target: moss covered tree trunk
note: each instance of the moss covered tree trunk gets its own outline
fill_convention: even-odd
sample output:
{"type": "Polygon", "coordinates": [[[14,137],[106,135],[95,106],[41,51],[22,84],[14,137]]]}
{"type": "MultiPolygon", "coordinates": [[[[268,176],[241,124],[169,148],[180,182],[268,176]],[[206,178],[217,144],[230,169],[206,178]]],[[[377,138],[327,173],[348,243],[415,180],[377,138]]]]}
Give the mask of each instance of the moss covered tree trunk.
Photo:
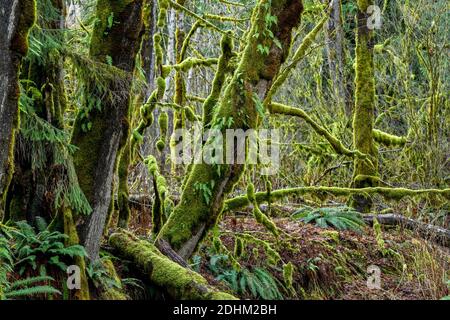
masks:
{"type": "Polygon", "coordinates": [[[15,135],[19,121],[19,111],[18,102],[20,93],[19,89],[18,76],[23,57],[27,54],[28,48],[28,34],[30,29],[34,23],[36,13],[34,0],[2,0],[0,4],[0,220],[3,216],[4,196],[13,172],[13,155],[15,135]]]}
{"type": "MultiPolygon", "coordinates": [[[[253,129],[258,127],[258,116],[255,100],[259,99],[263,101],[281,65],[288,55],[291,43],[291,32],[299,23],[303,8],[301,0],[280,0],[274,1],[260,0],[253,12],[251,29],[247,37],[247,44],[242,54],[240,63],[224,93],[222,100],[218,104],[213,120],[213,124],[218,124],[224,119],[233,119],[233,125],[221,128],[224,134],[226,129],[253,129]],[[269,37],[271,31],[281,48],[275,43],[273,38],[269,37]],[[260,48],[267,48],[269,52],[262,52],[260,48]],[[276,23],[267,22],[276,19],[276,23]]],[[[226,164],[218,165],[198,164],[193,166],[183,191],[180,202],[159,234],[159,238],[166,240],[184,258],[190,257],[195,250],[199,242],[215,223],[222,210],[225,198],[239,180],[245,169],[245,165],[239,164],[226,164]],[[210,189],[211,193],[209,201],[197,190],[200,184],[210,189]]]]}
{"type": "Polygon", "coordinates": [[[73,157],[80,185],[93,209],[92,214],[82,218],[80,230],[80,237],[91,259],[97,259],[101,240],[110,207],[112,191],[112,185],[117,157],[120,152],[119,147],[124,133],[129,131],[129,111],[132,76],[135,65],[135,57],[139,50],[141,34],[143,27],[143,14],[144,0],[99,0],[97,4],[97,21],[92,36],[90,51],[91,58],[99,63],[109,64],[116,68],[117,78],[111,81],[106,89],[102,91],[96,84],[86,87],[86,107],[79,112],[75,124],[72,139],[72,143],[79,148],[73,157]]]}
{"type": "MultiPolygon", "coordinates": [[[[64,165],[54,160],[56,152],[54,142],[42,140],[41,144],[18,132],[17,137],[17,147],[15,153],[15,171],[7,198],[6,217],[15,220],[26,220],[30,223],[34,223],[35,217],[39,215],[49,221],[57,215],[54,204],[55,188],[66,174],[64,165]],[[42,159],[36,160],[33,155],[40,154],[42,159]]],[[[63,58],[55,54],[55,58],[43,57],[42,62],[35,59],[27,59],[23,66],[27,82],[24,86],[25,91],[34,89],[33,110],[21,114],[23,126],[28,131],[30,113],[38,119],[60,130],[64,130],[63,116],[66,106],[66,97],[63,80],[63,58]]],[[[64,37],[63,31],[64,25],[64,4],[62,0],[51,0],[50,2],[44,1],[37,1],[37,10],[38,14],[37,25],[41,30],[34,29],[31,34],[35,32],[45,33],[59,43],[63,43],[64,37]]]]}
{"type": "MultiPolygon", "coordinates": [[[[369,18],[368,7],[373,4],[373,0],[358,0],[356,47],[356,77],[355,106],[353,123],[354,139],[355,148],[369,157],[365,160],[357,158],[354,164],[354,170],[353,183],[355,188],[373,187],[377,185],[377,149],[373,137],[373,133],[375,105],[375,101],[374,56],[374,49],[373,30],[369,27],[368,18],[369,18]]],[[[355,195],[352,199],[352,204],[359,212],[366,212],[370,211],[372,204],[372,199],[363,195],[355,195]]]]}

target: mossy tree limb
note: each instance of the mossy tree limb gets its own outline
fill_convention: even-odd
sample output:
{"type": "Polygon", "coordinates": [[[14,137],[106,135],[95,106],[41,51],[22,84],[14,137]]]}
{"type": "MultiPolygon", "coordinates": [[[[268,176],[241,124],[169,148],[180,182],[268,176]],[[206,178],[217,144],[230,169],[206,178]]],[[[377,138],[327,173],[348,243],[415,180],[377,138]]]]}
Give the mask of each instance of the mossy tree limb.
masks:
{"type": "MultiPolygon", "coordinates": [[[[219,103],[213,121],[232,118],[233,122],[229,129],[254,129],[258,127],[258,113],[256,109],[255,97],[264,101],[272,82],[289,53],[293,29],[299,24],[303,8],[301,0],[286,0],[274,1],[260,0],[253,12],[251,29],[247,38],[247,45],[244,50],[239,65],[225,91],[222,99],[219,103]],[[278,46],[272,38],[263,36],[267,27],[278,41],[278,46]],[[267,14],[276,18],[277,23],[268,25],[265,18],[267,14]],[[261,53],[260,46],[265,46],[268,50],[261,53]]],[[[245,169],[244,164],[221,164],[219,174],[216,165],[198,164],[193,166],[182,193],[180,204],[175,209],[168,221],[163,227],[158,237],[165,240],[184,258],[190,257],[195,250],[199,242],[216,222],[219,215],[222,210],[225,198],[239,180],[245,169]],[[211,196],[208,202],[199,193],[199,186],[209,186],[211,196]]]]}
{"type": "MultiPolygon", "coordinates": [[[[381,195],[387,199],[395,200],[399,200],[405,197],[411,197],[425,195],[438,195],[450,200],[450,189],[420,189],[416,190],[404,188],[371,187],[365,188],[351,188],[329,187],[320,187],[306,187],[290,188],[271,191],[270,193],[266,192],[259,192],[255,193],[255,198],[257,203],[273,202],[291,196],[300,196],[308,194],[328,195],[348,197],[354,195],[368,196],[377,194],[381,195]]],[[[240,196],[225,201],[224,211],[231,211],[246,207],[253,203],[249,200],[247,196],[240,196]]]]}
{"type": "Polygon", "coordinates": [[[151,282],[167,291],[172,298],[179,300],[235,300],[236,298],[229,294],[221,292],[209,285],[207,281],[200,275],[191,270],[185,268],[165,256],[149,241],[141,240],[129,233],[123,231],[111,235],[109,242],[117,255],[131,261],[140,269],[142,273],[151,282]]]}
{"type": "Polygon", "coordinates": [[[86,195],[93,210],[92,214],[87,217],[81,217],[80,237],[91,259],[97,259],[99,251],[101,239],[111,203],[112,185],[114,172],[122,136],[129,128],[129,114],[131,81],[135,65],[135,58],[139,50],[141,34],[143,27],[143,14],[144,0],[121,0],[115,1],[99,0],[97,4],[97,20],[92,36],[90,51],[90,56],[95,60],[102,63],[108,63],[130,75],[128,81],[121,81],[119,86],[113,81],[104,93],[96,86],[89,86],[86,90],[86,105],[94,98],[99,107],[80,111],[75,122],[72,139],[72,143],[79,148],[73,157],[81,188],[86,195]],[[122,93],[111,98],[109,93],[122,93]]]}
{"type": "Polygon", "coordinates": [[[18,76],[23,58],[28,53],[28,34],[35,21],[36,13],[36,4],[34,0],[6,0],[1,2],[0,7],[0,118],[0,220],[3,215],[3,204],[5,194],[14,170],[13,159],[15,135],[19,122],[19,109],[18,102],[20,93],[19,88],[18,76]]]}

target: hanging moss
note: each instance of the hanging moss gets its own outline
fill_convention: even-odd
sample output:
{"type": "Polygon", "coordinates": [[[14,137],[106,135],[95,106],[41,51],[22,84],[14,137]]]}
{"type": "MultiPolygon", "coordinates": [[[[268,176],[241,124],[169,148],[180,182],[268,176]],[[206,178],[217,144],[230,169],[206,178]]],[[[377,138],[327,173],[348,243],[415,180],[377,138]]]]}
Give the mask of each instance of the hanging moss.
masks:
{"type": "Polygon", "coordinates": [[[158,0],[159,10],[158,19],[157,23],[158,27],[162,29],[165,25],[166,23],[167,15],[169,8],[169,1],[167,0],[158,0]]]}
{"type": "Polygon", "coordinates": [[[245,246],[244,240],[243,239],[238,237],[238,238],[235,239],[234,255],[238,258],[239,258],[243,255],[245,246]]]}
{"type": "Polygon", "coordinates": [[[129,190],[128,185],[129,167],[131,163],[131,144],[128,140],[126,145],[122,151],[120,157],[118,169],[118,177],[119,181],[117,198],[118,196],[118,228],[127,228],[131,218],[131,210],[129,204],[129,190]]]}
{"type": "Polygon", "coordinates": [[[202,109],[203,111],[203,120],[204,128],[210,128],[214,113],[214,109],[218,102],[220,97],[221,92],[223,88],[227,73],[230,69],[229,64],[233,55],[233,41],[229,33],[222,36],[221,43],[221,48],[222,52],[218,62],[217,68],[212,85],[212,88],[210,93],[206,100],[203,103],[202,109]]]}
{"type": "Polygon", "coordinates": [[[155,193],[155,200],[152,207],[152,230],[154,234],[157,234],[160,230],[165,220],[165,208],[167,196],[167,183],[165,178],[161,175],[156,158],[154,156],[150,156],[144,160],[144,161],[150,174],[151,174],[153,178],[153,182],[155,193]]]}

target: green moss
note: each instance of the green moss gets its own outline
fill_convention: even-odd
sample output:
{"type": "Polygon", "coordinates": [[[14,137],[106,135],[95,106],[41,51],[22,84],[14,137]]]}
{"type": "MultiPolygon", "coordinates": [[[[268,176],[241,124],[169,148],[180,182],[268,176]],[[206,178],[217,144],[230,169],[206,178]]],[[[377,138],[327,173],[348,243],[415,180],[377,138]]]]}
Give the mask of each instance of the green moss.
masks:
{"type": "MultiPolygon", "coordinates": [[[[355,148],[361,152],[370,156],[370,162],[359,159],[355,159],[354,170],[354,177],[361,176],[372,176],[376,177],[378,174],[378,151],[375,145],[373,135],[373,128],[375,108],[375,88],[373,50],[373,32],[367,26],[367,15],[366,10],[368,5],[373,4],[373,1],[361,0],[358,3],[358,24],[356,40],[356,51],[355,104],[353,124],[353,130],[354,134],[353,138],[355,148]]],[[[369,212],[372,205],[372,200],[362,195],[352,196],[351,205],[361,212],[369,212]]],[[[354,187],[373,187],[373,179],[353,181],[354,187]]]]}
{"type": "MultiPolygon", "coordinates": [[[[297,188],[291,188],[272,191],[270,199],[272,201],[283,199],[290,196],[301,196],[307,194],[316,194],[323,196],[347,197],[355,194],[366,196],[376,194],[382,195],[386,200],[399,200],[405,197],[415,197],[433,195],[442,197],[446,199],[450,199],[450,189],[421,189],[415,190],[403,188],[370,187],[364,188],[350,188],[328,187],[301,187],[297,188]]],[[[236,210],[251,205],[247,195],[233,198],[226,201],[224,211],[236,210]]],[[[255,194],[256,202],[260,204],[269,201],[267,192],[259,192],[255,194]]]]}
{"type": "Polygon", "coordinates": [[[242,256],[244,252],[244,248],[245,246],[244,241],[243,239],[238,237],[238,238],[235,239],[234,255],[238,258],[242,256]]]}
{"type": "Polygon", "coordinates": [[[220,95],[224,86],[225,81],[227,73],[230,69],[229,66],[231,59],[233,55],[233,40],[229,34],[222,35],[221,44],[221,48],[222,52],[220,57],[218,61],[218,66],[214,78],[212,85],[212,89],[208,97],[204,102],[202,107],[203,113],[203,122],[205,128],[209,128],[211,124],[213,117],[215,107],[219,101],[220,95]]]}
{"type": "Polygon", "coordinates": [[[101,298],[104,300],[112,300],[117,301],[124,300],[128,300],[128,296],[117,287],[122,287],[122,281],[118,275],[115,268],[113,263],[112,263],[111,259],[103,259],[102,264],[106,271],[108,276],[115,282],[115,286],[102,286],[101,291],[101,298]]]}
{"type": "Polygon", "coordinates": [[[160,231],[162,225],[165,220],[165,206],[167,197],[167,183],[165,178],[161,174],[157,162],[156,158],[153,156],[149,156],[144,162],[153,178],[153,183],[155,191],[155,200],[152,207],[152,221],[153,233],[156,234],[160,231]]]}
{"type": "MultiPolygon", "coordinates": [[[[129,190],[128,185],[129,167],[131,163],[131,144],[128,140],[120,155],[118,169],[118,180],[119,180],[117,196],[118,200],[118,228],[127,228],[131,217],[131,210],[129,204],[129,190]]],[[[124,137],[127,138],[128,134],[124,137]]]]}
{"type": "Polygon", "coordinates": [[[407,143],[407,138],[405,137],[401,137],[389,134],[379,130],[375,129],[373,129],[373,136],[376,142],[377,142],[386,146],[403,146],[407,143]]]}
{"type": "Polygon", "coordinates": [[[123,232],[114,234],[110,237],[109,242],[118,252],[121,255],[125,258],[133,261],[136,265],[151,282],[166,289],[169,294],[175,299],[208,300],[226,300],[235,299],[234,297],[226,293],[218,291],[211,287],[205,279],[200,275],[191,270],[182,267],[160,253],[154,245],[147,241],[140,240],[128,233],[123,232]]]}
{"type": "Polygon", "coordinates": [[[169,7],[169,1],[167,0],[158,0],[159,10],[158,18],[157,23],[158,27],[162,29],[165,25],[166,24],[167,14],[169,7]]]}
{"type": "MultiPolygon", "coordinates": [[[[64,234],[68,236],[66,240],[66,246],[71,246],[79,244],[79,239],[75,223],[73,219],[72,212],[70,209],[67,208],[63,210],[64,234]]],[[[73,298],[77,300],[90,300],[90,294],[88,280],[86,274],[86,265],[84,257],[76,257],[74,263],[80,268],[81,274],[81,290],[77,290],[73,292],[73,298]]]]}
{"type": "Polygon", "coordinates": [[[159,126],[161,131],[161,135],[165,137],[167,134],[169,126],[169,117],[167,113],[168,112],[164,112],[160,114],[159,119],[159,126]]]}
{"type": "Polygon", "coordinates": [[[293,262],[286,263],[288,264],[283,265],[283,277],[286,287],[292,290],[293,288],[293,277],[294,267],[292,263],[293,262]]]}
{"type": "Polygon", "coordinates": [[[22,56],[26,55],[28,51],[28,38],[29,32],[32,27],[36,21],[37,12],[36,7],[36,0],[20,0],[18,4],[19,6],[18,13],[19,11],[19,16],[16,29],[14,34],[11,40],[11,44],[10,49],[16,52],[22,56]]]}

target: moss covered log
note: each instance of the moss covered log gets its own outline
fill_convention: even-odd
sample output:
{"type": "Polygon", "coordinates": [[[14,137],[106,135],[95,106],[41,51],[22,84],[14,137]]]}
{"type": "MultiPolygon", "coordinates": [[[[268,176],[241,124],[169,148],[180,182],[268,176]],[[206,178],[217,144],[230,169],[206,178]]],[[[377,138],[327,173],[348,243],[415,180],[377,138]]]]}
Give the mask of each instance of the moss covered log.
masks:
{"type": "Polygon", "coordinates": [[[149,241],[141,240],[126,231],[112,234],[109,240],[109,244],[113,247],[116,254],[121,257],[131,261],[139,268],[144,276],[151,282],[167,291],[172,298],[179,300],[235,300],[236,298],[226,292],[221,292],[209,285],[207,281],[199,274],[191,270],[185,268],[161,254],[157,248],[149,241]]]}
{"type": "Polygon", "coordinates": [[[20,92],[19,85],[19,73],[23,57],[27,54],[28,48],[28,37],[29,31],[35,22],[36,14],[36,4],[34,0],[6,0],[1,2],[0,19],[0,72],[1,76],[0,81],[0,221],[3,215],[4,198],[14,170],[13,157],[16,131],[19,125],[19,108],[18,104],[20,92]]]}
{"type": "MultiPolygon", "coordinates": [[[[224,131],[233,128],[245,130],[257,128],[259,123],[256,100],[264,101],[274,79],[278,73],[281,65],[287,57],[290,49],[293,29],[299,24],[303,6],[301,0],[286,0],[274,1],[260,0],[253,12],[251,23],[251,29],[247,36],[247,44],[242,54],[241,59],[232,79],[226,89],[213,117],[213,125],[220,125],[224,119],[232,119],[232,126],[218,128],[224,131]],[[267,16],[273,17],[268,21],[267,16]],[[261,46],[268,49],[261,50],[261,46]],[[272,34],[273,38],[266,35],[272,34]]],[[[158,237],[167,241],[184,258],[190,257],[197,247],[198,243],[215,224],[218,216],[222,210],[225,198],[239,180],[245,169],[245,165],[237,164],[217,165],[198,164],[193,166],[182,193],[181,201],[163,227],[158,237]],[[199,186],[210,191],[211,196],[207,199],[199,193],[199,186]]]]}
{"type": "Polygon", "coordinates": [[[141,32],[143,28],[143,16],[144,0],[123,0],[117,1],[99,0],[97,4],[97,18],[91,41],[90,50],[90,57],[99,63],[110,64],[118,70],[118,79],[123,72],[125,78],[111,82],[105,90],[95,84],[89,85],[89,79],[85,79],[85,106],[78,114],[73,130],[72,143],[79,148],[73,157],[80,185],[86,195],[93,210],[92,214],[86,217],[81,217],[80,237],[91,259],[96,259],[98,255],[101,239],[110,207],[112,190],[112,182],[118,154],[121,152],[120,147],[121,138],[129,126],[130,91],[136,56],[140,47],[141,32]]]}

